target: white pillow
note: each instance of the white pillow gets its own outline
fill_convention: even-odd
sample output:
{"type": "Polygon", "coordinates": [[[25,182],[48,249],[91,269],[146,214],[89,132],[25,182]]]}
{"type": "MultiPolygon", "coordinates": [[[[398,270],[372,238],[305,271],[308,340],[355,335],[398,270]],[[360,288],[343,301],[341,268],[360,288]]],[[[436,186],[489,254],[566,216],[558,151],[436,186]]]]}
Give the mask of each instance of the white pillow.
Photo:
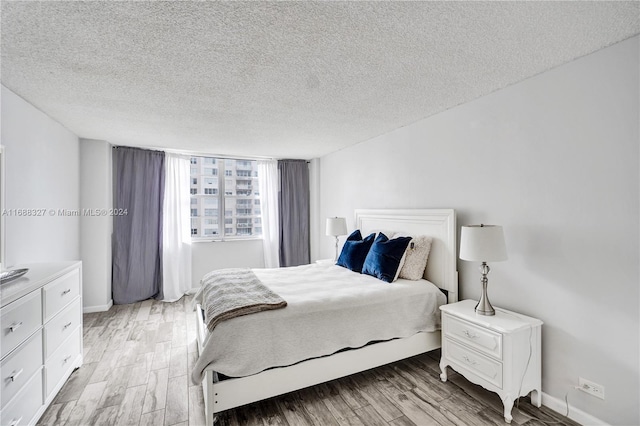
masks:
{"type": "MultiPolygon", "coordinates": [[[[428,236],[424,235],[422,236],[414,237],[409,244],[403,258],[404,260],[401,264],[400,271],[398,275],[401,278],[412,280],[417,280],[422,279],[425,271],[433,239],[428,236]]],[[[393,236],[396,237],[401,236],[399,233],[393,236]]]]}

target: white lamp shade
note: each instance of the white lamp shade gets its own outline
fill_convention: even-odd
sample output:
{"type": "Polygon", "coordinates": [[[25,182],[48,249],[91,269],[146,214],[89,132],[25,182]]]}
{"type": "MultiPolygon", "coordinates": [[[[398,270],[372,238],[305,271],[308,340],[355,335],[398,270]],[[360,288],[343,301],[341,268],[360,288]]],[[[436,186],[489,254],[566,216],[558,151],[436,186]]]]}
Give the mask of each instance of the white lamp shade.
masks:
{"type": "Polygon", "coordinates": [[[326,235],[331,236],[339,236],[347,234],[346,219],[342,217],[335,217],[333,218],[327,218],[326,223],[326,235]]]}
{"type": "Polygon", "coordinates": [[[470,225],[461,227],[460,255],[460,259],[464,260],[486,262],[507,260],[507,255],[503,230],[502,226],[490,225],[470,225]]]}

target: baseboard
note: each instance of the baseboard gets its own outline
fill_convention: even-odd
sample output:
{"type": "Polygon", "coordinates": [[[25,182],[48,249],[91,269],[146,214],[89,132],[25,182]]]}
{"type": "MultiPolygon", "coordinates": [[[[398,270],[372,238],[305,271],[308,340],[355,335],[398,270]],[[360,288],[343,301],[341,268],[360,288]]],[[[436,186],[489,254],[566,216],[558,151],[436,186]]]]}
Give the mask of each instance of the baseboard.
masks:
{"type": "MultiPolygon", "coordinates": [[[[574,407],[569,404],[569,413],[568,417],[572,420],[582,425],[595,426],[610,426],[609,424],[581,410],[574,407]]],[[[554,397],[542,392],[542,404],[547,407],[563,415],[567,412],[567,404],[565,400],[554,397]]]]}
{"type": "Polygon", "coordinates": [[[91,313],[108,311],[112,306],[113,305],[113,301],[111,298],[108,303],[108,304],[104,305],[90,306],[83,307],[83,313],[91,313]]]}

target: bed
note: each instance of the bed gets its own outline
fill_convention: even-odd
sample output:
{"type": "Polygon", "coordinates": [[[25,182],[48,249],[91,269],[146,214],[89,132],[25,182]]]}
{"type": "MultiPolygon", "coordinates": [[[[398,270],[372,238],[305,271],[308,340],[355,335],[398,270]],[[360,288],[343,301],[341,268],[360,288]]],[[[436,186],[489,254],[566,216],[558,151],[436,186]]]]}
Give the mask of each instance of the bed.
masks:
{"type": "Polygon", "coordinates": [[[202,381],[207,425],[215,423],[216,413],[376,367],[439,348],[441,344],[438,305],[456,302],[458,293],[456,262],[455,212],[450,209],[422,210],[355,210],[355,226],[365,235],[372,232],[401,233],[414,236],[427,235],[433,239],[423,280],[415,281],[399,280],[389,284],[370,276],[353,272],[329,262],[321,262],[293,268],[254,270],[256,276],[285,299],[288,304],[286,308],[237,317],[219,324],[210,332],[205,324],[202,306],[196,305],[198,350],[199,356],[191,377],[202,381]]]}

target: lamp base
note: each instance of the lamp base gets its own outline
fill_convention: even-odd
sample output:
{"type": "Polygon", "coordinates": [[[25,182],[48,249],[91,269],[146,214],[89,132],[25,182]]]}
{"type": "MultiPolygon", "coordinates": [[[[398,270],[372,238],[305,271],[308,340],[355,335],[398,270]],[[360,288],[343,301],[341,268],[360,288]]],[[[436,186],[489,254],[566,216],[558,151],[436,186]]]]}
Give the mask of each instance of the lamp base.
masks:
{"type": "Polygon", "coordinates": [[[495,315],[495,311],[494,309],[487,298],[483,295],[478,303],[475,308],[475,311],[477,315],[491,316],[495,315]]]}
{"type": "Polygon", "coordinates": [[[481,266],[482,278],[482,291],[480,299],[478,303],[475,308],[476,314],[480,315],[491,316],[495,315],[495,311],[490,302],[488,298],[487,290],[488,280],[487,276],[490,270],[489,266],[484,261],[481,266]]]}

